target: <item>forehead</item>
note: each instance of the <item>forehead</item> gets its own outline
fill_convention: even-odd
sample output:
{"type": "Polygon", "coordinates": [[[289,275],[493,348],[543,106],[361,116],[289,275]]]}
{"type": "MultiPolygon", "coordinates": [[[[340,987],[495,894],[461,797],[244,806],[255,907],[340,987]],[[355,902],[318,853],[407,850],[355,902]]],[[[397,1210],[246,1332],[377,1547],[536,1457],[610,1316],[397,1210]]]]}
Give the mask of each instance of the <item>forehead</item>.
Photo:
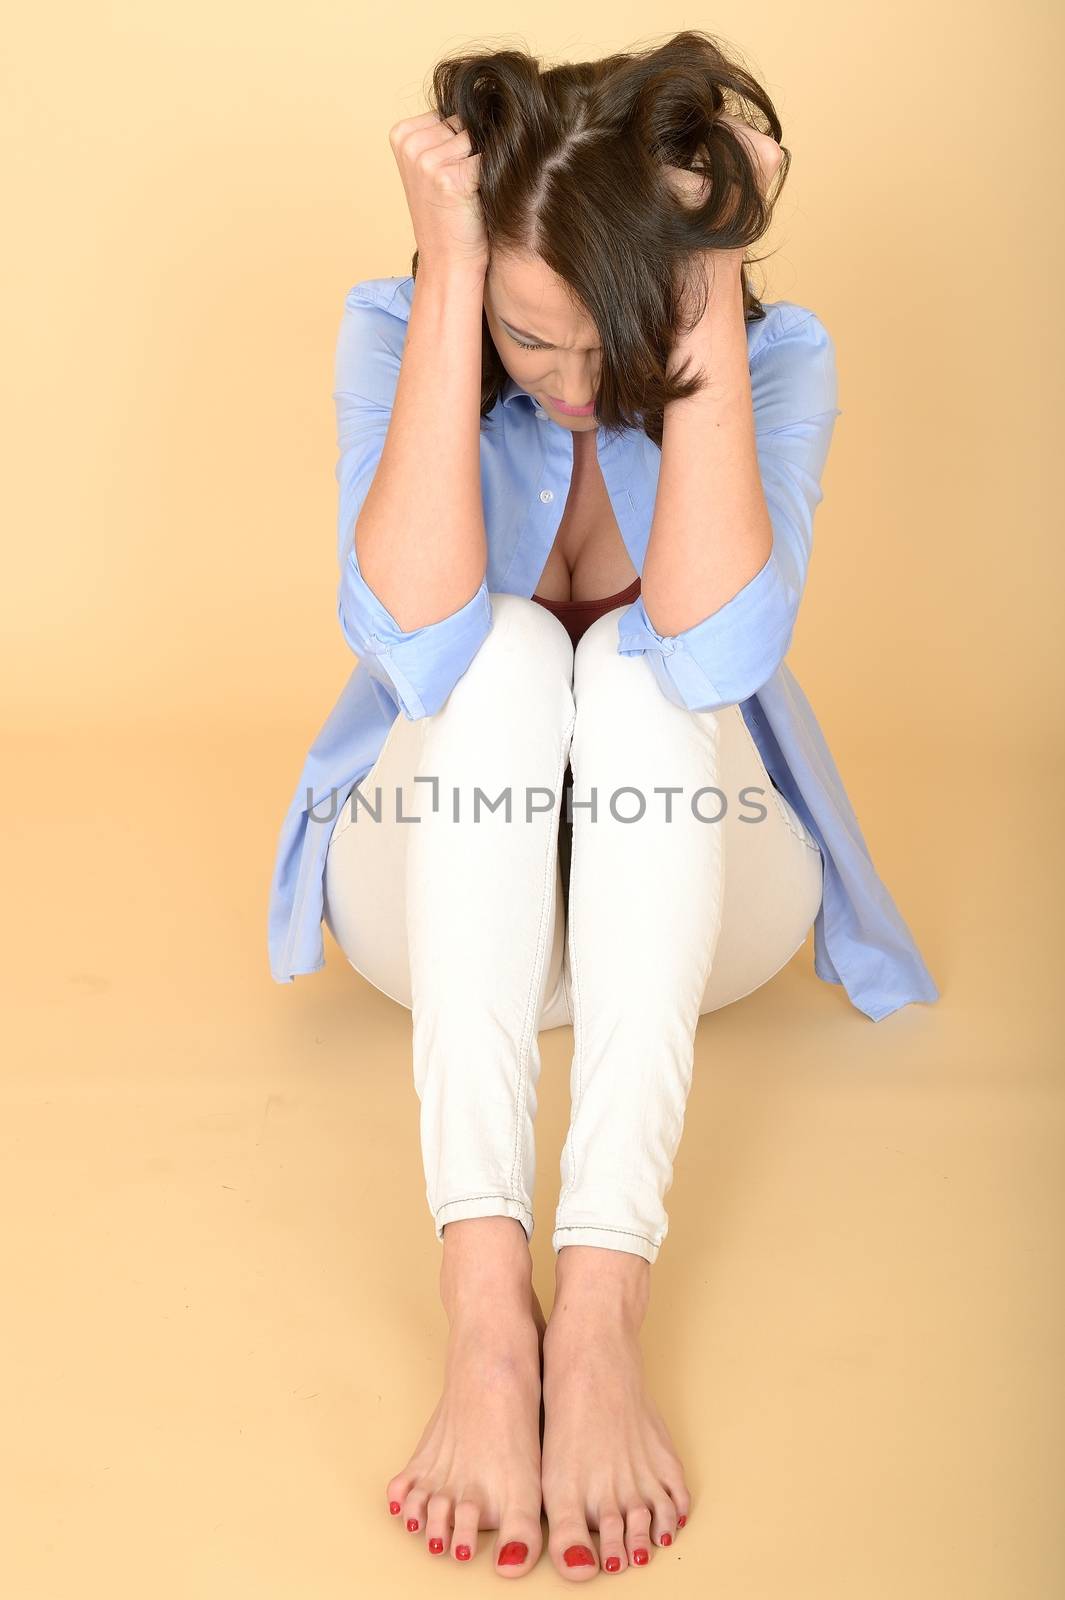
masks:
{"type": "Polygon", "coordinates": [[[551,343],[564,343],[596,335],[595,326],[584,310],[576,305],[566,285],[540,258],[532,255],[507,256],[493,255],[486,280],[496,314],[516,329],[535,334],[551,343]]]}

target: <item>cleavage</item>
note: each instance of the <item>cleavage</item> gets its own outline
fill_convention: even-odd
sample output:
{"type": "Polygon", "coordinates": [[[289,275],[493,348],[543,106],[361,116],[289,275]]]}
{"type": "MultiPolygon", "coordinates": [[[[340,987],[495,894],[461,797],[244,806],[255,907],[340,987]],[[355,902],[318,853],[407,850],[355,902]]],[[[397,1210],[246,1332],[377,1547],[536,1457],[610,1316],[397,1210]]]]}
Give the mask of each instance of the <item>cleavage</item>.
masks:
{"type": "Polygon", "coordinates": [[[630,586],[638,575],[623,541],[596,454],[594,433],[588,434],[589,444],[585,446],[582,435],[574,434],[573,470],[567,501],[556,537],[534,590],[540,598],[556,601],[588,601],[611,596],[630,586]]]}

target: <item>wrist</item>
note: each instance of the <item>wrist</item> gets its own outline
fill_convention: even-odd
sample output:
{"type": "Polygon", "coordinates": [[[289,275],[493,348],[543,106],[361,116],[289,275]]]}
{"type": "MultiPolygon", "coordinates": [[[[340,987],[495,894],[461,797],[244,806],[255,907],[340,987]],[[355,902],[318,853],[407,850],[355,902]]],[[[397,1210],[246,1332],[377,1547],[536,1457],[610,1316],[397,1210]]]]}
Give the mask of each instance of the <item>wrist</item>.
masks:
{"type": "Polygon", "coordinates": [[[744,321],[743,250],[710,252],[714,259],[706,263],[706,301],[701,315],[695,323],[680,332],[670,355],[670,372],[674,371],[690,356],[705,356],[722,335],[722,330],[744,321]]]}
{"type": "Polygon", "coordinates": [[[488,265],[487,261],[451,259],[420,258],[414,284],[423,284],[449,292],[465,292],[483,294],[488,265]]]}

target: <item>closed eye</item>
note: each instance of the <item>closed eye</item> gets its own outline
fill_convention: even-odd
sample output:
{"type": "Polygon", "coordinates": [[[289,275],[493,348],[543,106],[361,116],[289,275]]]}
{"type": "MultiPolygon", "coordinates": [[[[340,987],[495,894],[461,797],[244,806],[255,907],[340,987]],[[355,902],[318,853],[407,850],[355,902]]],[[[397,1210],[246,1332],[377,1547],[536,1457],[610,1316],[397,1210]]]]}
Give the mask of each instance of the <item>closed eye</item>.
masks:
{"type": "Polygon", "coordinates": [[[547,350],[556,348],[549,343],[540,341],[531,341],[524,339],[504,322],[503,326],[508,337],[521,348],[528,350],[547,350]]]}

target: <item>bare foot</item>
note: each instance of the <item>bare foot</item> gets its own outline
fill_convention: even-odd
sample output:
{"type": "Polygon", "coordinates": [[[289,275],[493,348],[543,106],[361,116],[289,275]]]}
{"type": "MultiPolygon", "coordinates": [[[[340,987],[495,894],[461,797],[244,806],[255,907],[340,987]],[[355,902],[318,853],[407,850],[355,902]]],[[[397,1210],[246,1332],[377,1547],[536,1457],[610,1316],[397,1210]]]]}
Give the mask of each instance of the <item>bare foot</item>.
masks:
{"type": "Polygon", "coordinates": [[[420,1534],[429,1553],[465,1562],[474,1559],[480,1529],[498,1529],[492,1557],[496,1572],[505,1577],[522,1577],[536,1564],[542,1548],[540,1472],[542,1311],[532,1289],[529,1246],[521,1223],[512,1218],[490,1217],[448,1223],[444,1230],[441,1295],[450,1326],[442,1396],[408,1464],[387,1485],[388,1508],[413,1534],[420,1534]]]}
{"type": "Polygon", "coordinates": [[[630,1253],[589,1246],[565,1246],[557,1253],[557,1298],[545,1333],[543,1393],[545,1420],[542,1467],[543,1501],[550,1527],[549,1551],[559,1573],[568,1579],[578,1581],[650,1562],[654,1547],[672,1544],[689,1513],[690,1501],[682,1467],[665,1424],[646,1391],[638,1336],[649,1300],[650,1263],[630,1253]],[[598,1558],[588,1529],[599,1530],[598,1558]]]}

